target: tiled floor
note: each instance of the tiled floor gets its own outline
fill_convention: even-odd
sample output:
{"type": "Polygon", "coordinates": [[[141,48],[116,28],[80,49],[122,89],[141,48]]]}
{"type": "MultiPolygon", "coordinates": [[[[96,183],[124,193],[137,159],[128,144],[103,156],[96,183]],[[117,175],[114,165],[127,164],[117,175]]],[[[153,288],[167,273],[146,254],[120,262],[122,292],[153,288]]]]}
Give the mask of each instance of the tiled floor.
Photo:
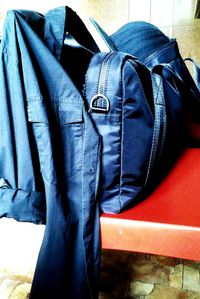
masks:
{"type": "MultiPolygon", "coordinates": [[[[199,271],[200,267],[199,263],[146,255],[136,255],[132,253],[108,252],[104,251],[102,260],[101,283],[101,299],[121,299],[125,298],[140,299],[173,299],[180,298],[200,299],[199,271]]],[[[151,22],[158,26],[168,35],[177,38],[178,43],[183,57],[193,57],[200,64],[200,20],[194,20],[194,14],[195,0],[101,0],[76,0],[78,1],[67,1],[73,8],[78,10],[81,14],[87,12],[96,19],[105,29],[108,33],[112,33],[121,26],[129,21],[140,20],[151,22]]],[[[0,247],[0,299],[25,299],[30,287],[31,278],[33,274],[34,265],[39,247],[42,232],[35,232],[35,238],[39,240],[33,244],[38,244],[38,248],[34,252],[26,250],[27,240],[29,234],[23,225],[18,224],[14,226],[20,234],[18,236],[13,233],[12,228],[9,233],[9,225],[6,226],[6,233],[0,221],[0,228],[1,242],[4,235],[8,247],[0,247]],[[12,290],[12,297],[8,297],[6,292],[8,285],[12,290]],[[22,256],[20,245],[26,254],[22,256]],[[16,259],[18,250],[20,255],[16,259]],[[22,278],[22,285],[20,282],[22,278]]],[[[43,1],[27,1],[1,0],[0,5],[0,31],[1,31],[4,13],[7,8],[27,8],[43,11],[55,6],[66,5],[66,1],[62,0],[51,1],[48,8],[43,1]]],[[[32,231],[31,238],[34,234],[34,228],[32,231]]]]}

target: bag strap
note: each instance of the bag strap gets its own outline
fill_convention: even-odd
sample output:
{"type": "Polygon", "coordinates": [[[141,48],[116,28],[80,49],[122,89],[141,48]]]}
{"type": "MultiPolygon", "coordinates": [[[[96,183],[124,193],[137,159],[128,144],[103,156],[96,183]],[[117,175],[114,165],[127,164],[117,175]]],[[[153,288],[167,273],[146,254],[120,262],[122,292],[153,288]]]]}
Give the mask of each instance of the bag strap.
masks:
{"type": "Polygon", "coordinates": [[[155,117],[154,124],[153,135],[152,144],[149,162],[147,173],[144,186],[147,184],[153,168],[157,160],[161,157],[166,139],[167,123],[166,107],[163,86],[163,80],[161,76],[152,71],[152,85],[153,93],[155,117]]]}
{"type": "Polygon", "coordinates": [[[90,17],[88,24],[86,21],[86,25],[90,33],[93,37],[99,48],[101,52],[108,52],[117,51],[117,49],[116,47],[109,36],[107,34],[101,27],[97,22],[97,21],[90,17]]]}
{"type": "Polygon", "coordinates": [[[74,10],[73,11],[70,7],[66,6],[65,9],[66,18],[65,19],[65,35],[64,40],[67,36],[68,39],[68,34],[70,34],[72,38],[73,37],[75,41],[83,47],[94,53],[99,51],[98,45],[96,43],[93,37],[90,33],[83,21],[74,10]]]}
{"type": "Polygon", "coordinates": [[[111,40],[110,38],[100,26],[93,18],[89,18],[83,17],[82,19],[69,7],[67,6],[65,7],[66,11],[66,26],[65,41],[67,40],[69,35],[74,38],[74,41],[81,47],[86,49],[91,52],[95,53],[96,52],[106,52],[115,51],[116,49],[115,45],[114,44],[111,40]]]}
{"type": "MultiPolygon", "coordinates": [[[[170,83],[172,83],[179,84],[193,96],[193,98],[199,102],[200,102],[200,92],[198,88],[197,89],[193,89],[187,85],[183,79],[176,73],[174,71],[170,65],[166,63],[164,63],[162,64],[156,65],[153,69],[155,73],[164,75],[164,76],[172,86],[174,85],[170,83]],[[170,78],[173,81],[171,82],[170,82],[170,78]]],[[[174,89],[176,92],[178,91],[174,88],[174,89]]]]}
{"type": "Polygon", "coordinates": [[[194,80],[197,87],[200,93],[200,69],[196,62],[191,58],[187,57],[189,58],[185,58],[184,61],[190,61],[192,63],[194,72],[194,80]]]}

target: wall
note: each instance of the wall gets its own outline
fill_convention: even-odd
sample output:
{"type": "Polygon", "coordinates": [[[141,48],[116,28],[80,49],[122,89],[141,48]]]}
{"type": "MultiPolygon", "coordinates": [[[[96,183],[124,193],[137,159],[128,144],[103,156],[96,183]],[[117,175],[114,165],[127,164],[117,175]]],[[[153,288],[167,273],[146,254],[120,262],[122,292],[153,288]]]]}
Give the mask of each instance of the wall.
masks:
{"type": "MultiPolygon", "coordinates": [[[[140,299],[170,299],[181,298],[200,299],[200,274],[199,276],[200,262],[195,262],[150,255],[133,253],[103,250],[102,253],[100,295],[100,299],[121,299],[125,298],[140,299]]],[[[67,1],[59,0],[46,2],[41,0],[29,1],[0,0],[0,33],[7,9],[18,8],[32,9],[44,12],[53,7],[67,4],[79,12],[81,16],[87,13],[95,18],[105,29],[110,34],[128,21],[141,20],[149,21],[158,26],[168,35],[177,39],[183,57],[191,56],[196,59],[200,66],[200,24],[199,20],[194,20],[194,14],[195,0],[103,0],[87,0],[67,1]]],[[[16,298],[25,299],[30,289],[31,282],[34,269],[34,265],[41,240],[43,227],[39,232],[40,236],[38,240],[38,230],[34,236],[33,228],[25,228],[24,224],[20,224],[12,223],[10,232],[8,232],[8,223],[0,221],[0,228],[1,241],[0,256],[0,298],[5,299],[9,298],[16,299],[16,298]],[[31,232],[31,238],[37,240],[35,243],[36,247],[31,246],[32,251],[27,250],[27,239],[31,232]],[[23,266],[27,270],[21,269],[21,263],[23,255],[23,266]],[[11,248],[15,248],[14,255],[11,248]]]]}
{"type": "Polygon", "coordinates": [[[87,15],[94,17],[103,27],[110,34],[117,30],[121,26],[128,22],[138,20],[143,20],[152,23],[157,26],[165,33],[171,37],[177,38],[181,52],[183,57],[192,56],[200,65],[200,24],[199,20],[194,20],[194,13],[196,2],[196,0],[116,0],[67,0],[69,1],[61,0],[42,1],[38,0],[33,1],[19,0],[1,0],[0,5],[0,35],[2,31],[2,24],[8,9],[19,9],[19,8],[36,10],[42,12],[44,12],[54,7],[64,5],[68,5],[75,9],[80,16],[84,17],[87,15]]]}

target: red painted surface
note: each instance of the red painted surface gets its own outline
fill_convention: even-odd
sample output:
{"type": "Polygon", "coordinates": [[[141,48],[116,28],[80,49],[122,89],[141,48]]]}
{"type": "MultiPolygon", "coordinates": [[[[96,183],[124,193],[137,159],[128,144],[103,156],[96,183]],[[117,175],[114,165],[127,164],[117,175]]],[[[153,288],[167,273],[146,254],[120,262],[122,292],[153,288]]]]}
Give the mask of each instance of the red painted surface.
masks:
{"type": "Polygon", "coordinates": [[[101,219],[102,248],[105,248],[143,252],[189,259],[200,260],[200,148],[187,148],[169,174],[149,197],[141,203],[130,209],[117,215],[112,215],[102,214],[101,219]]]}

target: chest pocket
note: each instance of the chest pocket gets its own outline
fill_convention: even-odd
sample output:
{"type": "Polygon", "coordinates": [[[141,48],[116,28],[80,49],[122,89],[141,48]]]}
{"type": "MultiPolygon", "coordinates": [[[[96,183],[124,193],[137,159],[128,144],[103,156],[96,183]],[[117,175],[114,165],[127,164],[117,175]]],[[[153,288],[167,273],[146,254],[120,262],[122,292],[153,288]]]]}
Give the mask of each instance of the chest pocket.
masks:
{"type": "Polygon", "coordinates": [[[82,103],[74,104],[67,102],[56,102],[52,104],[47,108],[43,101],[33,101],[28,103],[27,109],[28,115],[28,120],[31,124],[32,129],[38,152],[40,168],[44,181],[50,183],[58,184],[59,177],[61,182],[65,182],[65,178],[69,179],[76,175],[80,175],[80,171],[82,170],[83,156],[83,135],[84,126],[82,110],[82,103]]]}

